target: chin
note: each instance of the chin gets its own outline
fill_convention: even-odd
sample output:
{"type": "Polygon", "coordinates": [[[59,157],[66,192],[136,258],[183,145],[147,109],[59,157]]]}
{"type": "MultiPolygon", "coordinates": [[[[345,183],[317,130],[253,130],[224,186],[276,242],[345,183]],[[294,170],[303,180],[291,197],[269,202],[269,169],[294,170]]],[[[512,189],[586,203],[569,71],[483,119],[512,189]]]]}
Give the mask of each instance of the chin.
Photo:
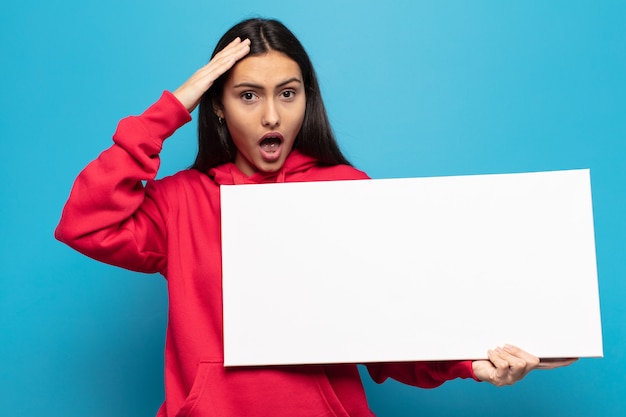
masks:
{"type": "Polygon", "coordinates": [[[257,169],[262,172],[269,173],[274,173],[280,170],[284,165],[285,161],[284,160],[280,160],[278,161],[269,163],[264,161],[261,163],[257,165],[257,169]]]}
{"type": "Polygon", "coordinates": [[[259,167],[258,168],[259,171],[265,173],[275,173],[279,171],[282,167],[285,164],[281,163],[277,163],[273,164],[264,164],[263,166],[259,167]]]}

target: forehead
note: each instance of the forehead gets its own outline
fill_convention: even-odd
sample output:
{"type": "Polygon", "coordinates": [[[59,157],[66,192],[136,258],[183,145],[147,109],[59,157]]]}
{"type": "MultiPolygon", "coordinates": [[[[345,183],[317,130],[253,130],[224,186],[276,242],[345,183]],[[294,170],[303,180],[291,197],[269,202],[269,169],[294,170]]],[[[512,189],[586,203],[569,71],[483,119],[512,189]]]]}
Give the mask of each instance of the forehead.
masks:
{"type": "Polygon", "coordinates": [[[295,61],[284,54],[276,51],[270,51],[264,54],[246,57],[238,62],[233,68],[229,76],[227,84],[235,85],[242,82],[246,82],[265,85],[278,84],[290,78],[295,78],[302,80],[301,70],[299,66],[295,61]]]}

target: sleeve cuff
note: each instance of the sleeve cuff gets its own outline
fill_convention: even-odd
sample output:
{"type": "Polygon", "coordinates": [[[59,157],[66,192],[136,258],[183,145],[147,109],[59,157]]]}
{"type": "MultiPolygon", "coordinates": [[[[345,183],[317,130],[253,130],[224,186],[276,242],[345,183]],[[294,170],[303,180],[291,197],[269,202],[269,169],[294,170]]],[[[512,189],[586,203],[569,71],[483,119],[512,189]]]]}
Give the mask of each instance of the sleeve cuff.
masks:
{"type": "Polygon", "coordinates": [[[148,128],[150,132],[150,136],[155,139],[162,141],[169,137],[179,128],[191,120],[191,116],[187,110],[173,94],[168,91],[164,91],[159,99],[152,105],[141,115],[141,119],[148,128]]]}

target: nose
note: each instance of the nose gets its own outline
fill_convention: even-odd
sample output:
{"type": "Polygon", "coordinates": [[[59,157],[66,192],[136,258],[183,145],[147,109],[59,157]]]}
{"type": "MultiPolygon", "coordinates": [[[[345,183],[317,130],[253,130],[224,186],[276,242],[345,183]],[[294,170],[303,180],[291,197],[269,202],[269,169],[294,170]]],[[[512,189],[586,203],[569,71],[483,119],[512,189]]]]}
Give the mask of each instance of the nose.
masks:
{"type": "Polygon", "coordinates": [[[263,126],[270,127],[277,127],[280,123],[280,117],[279,113],[278,108],[274,100],[267,100],[264,110],[262,121],[263,126]]]}

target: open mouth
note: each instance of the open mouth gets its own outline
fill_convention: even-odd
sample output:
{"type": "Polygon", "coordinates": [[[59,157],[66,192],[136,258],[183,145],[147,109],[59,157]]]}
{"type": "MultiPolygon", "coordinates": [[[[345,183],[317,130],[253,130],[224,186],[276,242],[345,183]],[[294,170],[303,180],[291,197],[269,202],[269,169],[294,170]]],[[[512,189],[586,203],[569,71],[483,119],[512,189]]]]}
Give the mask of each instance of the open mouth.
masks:
{"type": "Polygon", "coordinates": [[[272,136],[270,136],[265,138],[260,142],[260,146],[263,151],[267,153],[274,153],[278,151],[282,142],[281,138],[272,136]]]}

